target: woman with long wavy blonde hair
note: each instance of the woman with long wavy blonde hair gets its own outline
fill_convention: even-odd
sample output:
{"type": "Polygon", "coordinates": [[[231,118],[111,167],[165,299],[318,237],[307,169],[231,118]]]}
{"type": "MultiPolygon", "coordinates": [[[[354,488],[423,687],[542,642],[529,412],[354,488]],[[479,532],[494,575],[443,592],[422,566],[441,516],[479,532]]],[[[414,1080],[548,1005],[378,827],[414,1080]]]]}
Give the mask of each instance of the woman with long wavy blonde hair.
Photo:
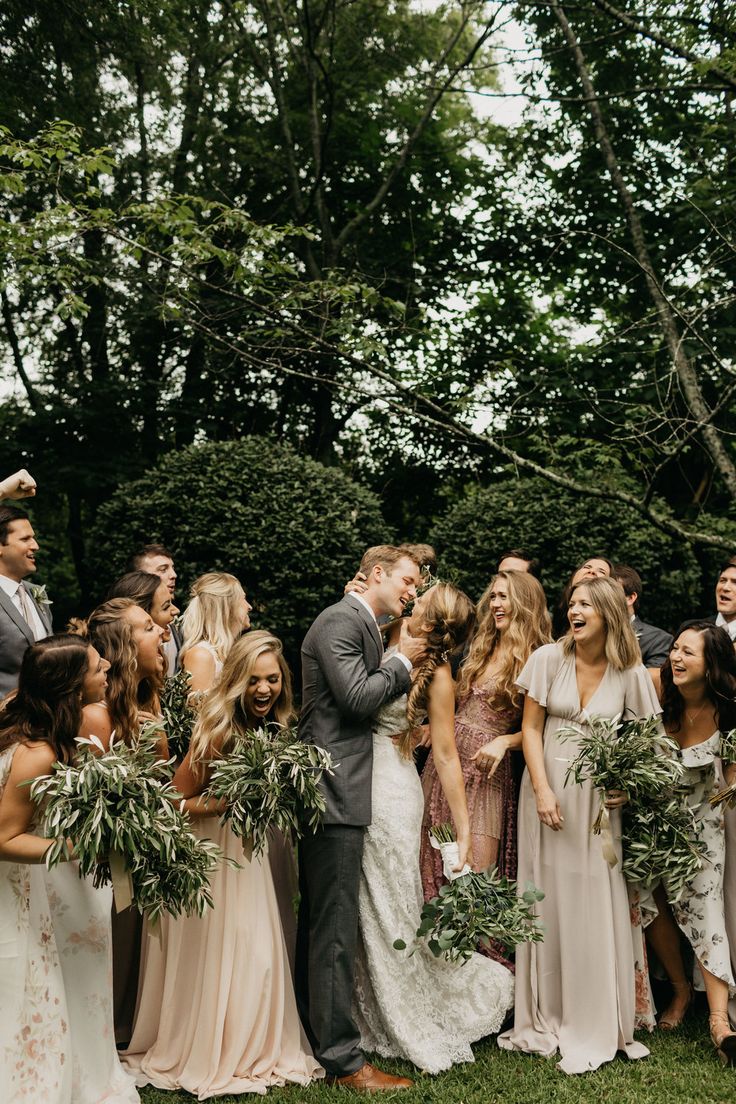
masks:
{"type": "Polygon", "coordinates": [[[220,672],[223,664],[235,642],[250,626],[249,613],[252,608],[246,598],[244,589],[236,577],[224,572],[208,572],[196,579],[190,590],[190,600],[182,619],[183,640],[179,658],[182,667],[189,672],[191,689],[195,691],[204,691],[209,689],[220,672]]]}
{"type": "MultiPolygon", "coordinates": [[[[460,675],[454,733],[465,780],[475,870],[483,870],[497,862],[501,872],[513,878],[516,865],[516,798],[510,752],[521,747],[521,693],[514,683],[532,651],[551,640],[551,628],[544,592],[538,580],[526,572],[508,571],[497,573],[478,604],[476,631],[460,675]]],[[[433,756],[429,756],[422,778],[425,797],[425,828],[447,821],[449,812],[433,756]]],[[[430,847],[425,831],[422,841],[421,864],[426,899],[436,896],[444,880],[439,854],[430,847]]]]}
{"type": "Polygon", "coordinates": [[[306,1085],[320,1071],[302,1037],[276,894],[267,856],[244,855],[243,843],[227,825],[217,821],[223,807],[203,797],[213,760],[226,758],[235,738],[267,723],[286,724],[293,719],[290,678],[279,639],[264,631],[255,631],[234,642],[224,662],[222,671],[203,700],[187,755],[173,777],[175,786],[183,794],[195,833],[216,842],[226,858],[209,880],[214,906],[202,916],[161,917],[161,934],[148,934],[144,970],[133,1037],[125,1060],[142,1081],[164,1089],[184,1089],[200,1099],[234,1093],[260,1093],[287,1080],[306,1085]]]}

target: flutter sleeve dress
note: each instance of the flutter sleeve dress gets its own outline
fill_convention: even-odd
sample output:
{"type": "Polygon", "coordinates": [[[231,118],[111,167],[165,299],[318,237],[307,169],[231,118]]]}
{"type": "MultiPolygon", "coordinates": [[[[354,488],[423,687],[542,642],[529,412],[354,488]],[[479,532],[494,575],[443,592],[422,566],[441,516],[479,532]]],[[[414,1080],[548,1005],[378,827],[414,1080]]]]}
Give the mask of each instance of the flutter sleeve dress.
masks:
{"type": "Polygon", "coordinates": [[[547,1056],[560,1053],[559,1069],[570,1074],[594,1070],[623,1050],[630,1059],[647,1056],[647,1048],[633,1039],[636,1013],[635,976],[637,934],[632,927],[627,887],[621,870],[620,811],[611,811],[611,834],[619,862],[612,867],[603,855],[602,836],[590,832],[600,806],[600,795],[590,783],[564,785],[567,768],[576,753],[576,739],[559,739],[560,729],[572,725],[583,731],[591,715],[636,719],[661,712],[650,678],[642,665],[620,671],[609,665],[585,710],[580,707],[574,653],[566,657],[560,643],[545,645],[532,654],[517,684],[545,709],[544,760],[548,781],[558,800],[565,823],[558,833],[541,824],[528,771],[524,775],[520,795],[518,825],[518,879],[521,887],[529,880],[546,895],[537,908],[545,933],[543,942],[517,948],[514,1026],[497,1040],[502,1048],[547,1056]]]}

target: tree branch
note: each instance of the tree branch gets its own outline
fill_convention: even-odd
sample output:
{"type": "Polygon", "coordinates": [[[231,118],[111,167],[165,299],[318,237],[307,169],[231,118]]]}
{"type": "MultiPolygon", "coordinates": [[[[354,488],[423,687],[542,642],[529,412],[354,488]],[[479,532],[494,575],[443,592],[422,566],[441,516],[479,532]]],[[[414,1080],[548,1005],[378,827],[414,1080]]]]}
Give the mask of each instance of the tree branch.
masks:
{"type": "Polygon", "coordinates": [[[0,292],[0,300],[2,308],[2,314],[9,341],[16,370],[25,390],[29,404],[34,412],[38,412],[40,405],[39,400],[32,385],[24,364],[11,310],[11,306],[4,288],[0,292]]]}

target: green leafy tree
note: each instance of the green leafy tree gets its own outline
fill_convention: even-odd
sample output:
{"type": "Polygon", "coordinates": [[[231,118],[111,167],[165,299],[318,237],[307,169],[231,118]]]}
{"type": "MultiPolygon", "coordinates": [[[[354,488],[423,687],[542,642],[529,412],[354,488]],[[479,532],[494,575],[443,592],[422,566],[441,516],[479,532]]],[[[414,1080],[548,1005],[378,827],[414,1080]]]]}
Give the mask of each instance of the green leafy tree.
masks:
{"type": "Polygon", "coordinates": [[[353,576],[365,547],[383,542],[390,536],[375,496],[337,470],[300,456],[289,447],[255,436],[242,441],[194,445],[170,454],[138,480],[122,486],[100,510],[89,536],[89,556],[100,594],[124,568],[131,551],[142,544],[160,540],[175,553],[181,603],[195,577],[209,570],[229,571],[240,579],[255,607],[254,624],[271,630],[284,640],[293,664],[298,658],[298,649],[305,631],[321,609],[342,597],[344,583],[353,576]]]}
{"type": "Polygon", "coordinates": [[[688,615],[694,616],[703,600],[701,568],[690,546],[666,538],[632,511],[553,489],[540,478],[505,479],[488,487],[473,490],[449,507],[431,534],[440,557],[441,571],[449,571],[476,601],[493,576],[500,556],[510,548],[523,547],[539,557],[543,566],[543,581],[551,608],[555,606],[562,587],[568,582],[572,569],[595,553],[635,567],[643,578],[642,619],[673,629],[688,615]]]}

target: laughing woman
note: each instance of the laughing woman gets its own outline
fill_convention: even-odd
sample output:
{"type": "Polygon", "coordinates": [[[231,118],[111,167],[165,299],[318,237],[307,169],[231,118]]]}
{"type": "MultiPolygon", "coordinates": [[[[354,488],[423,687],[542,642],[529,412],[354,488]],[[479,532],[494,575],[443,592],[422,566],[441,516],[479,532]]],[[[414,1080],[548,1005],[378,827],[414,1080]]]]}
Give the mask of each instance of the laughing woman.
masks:
{"type": "Polygon", "coordinates": [[[619,811],[611,811],[612,832],[620,861],[612,867],[603,855],[602,836],[590,832],[599,807],[598,793],[590,783],[565,786],[566,767],[577,751],[575,741],[558,739],[559,729],[572,725],[583,733],[591,715],[629,719],[647,717],[661,712],[650,678],[643,666],[621,585],[600,576],[574,588],[568,610],[569,629],[564,639],[534,652],[516,682],[526,693],[522,727],[523,749],[527,765],[520,796],[518,836],[520,885],[532,881],[546,896],[537,909],[545,931],[544,942],[517,948],[514,1027],[498,1039],[500,1047],[548,1057],[560,1051],[559,1069],[570,1074],[596,1069],[622,1049],[631,1059],[647,1056],[647,1048],[634,1041],[635,1007],[635,933],[632,928],[627,890],[621,870],[619,811]]]}
{"type": "Polygon", "coordinates": [[[214,839],[228,858],[236,860],[238,867],[223,862],[210,881],[214,907],[200,916],[162,917],[160,934],[147,933],[145,970],[140,991],[133,1037],[124,1062],[137,1073],[139,1082],[170,1090],[184,1089],[202,1099],[230,1093],[265,1092],[269,1087],[289,1082],[305,1084],[322,1073],[310,1052],[300,1026],[276,898],[267,857],[244,857],[242,841],[218,817],[220,810],[201,796],[207,784],[211,761],[227,756],[234,732],[244,734],[256,723],[289,718],[288,685],[285,691],[279,641],[262,631],[240,639],[230,650],[220,676],[204,700],[188,753],[173,778],[200,837],[214,839]],[[277,661],[264,686],[255,674],[266,643],[277,661]]]}

